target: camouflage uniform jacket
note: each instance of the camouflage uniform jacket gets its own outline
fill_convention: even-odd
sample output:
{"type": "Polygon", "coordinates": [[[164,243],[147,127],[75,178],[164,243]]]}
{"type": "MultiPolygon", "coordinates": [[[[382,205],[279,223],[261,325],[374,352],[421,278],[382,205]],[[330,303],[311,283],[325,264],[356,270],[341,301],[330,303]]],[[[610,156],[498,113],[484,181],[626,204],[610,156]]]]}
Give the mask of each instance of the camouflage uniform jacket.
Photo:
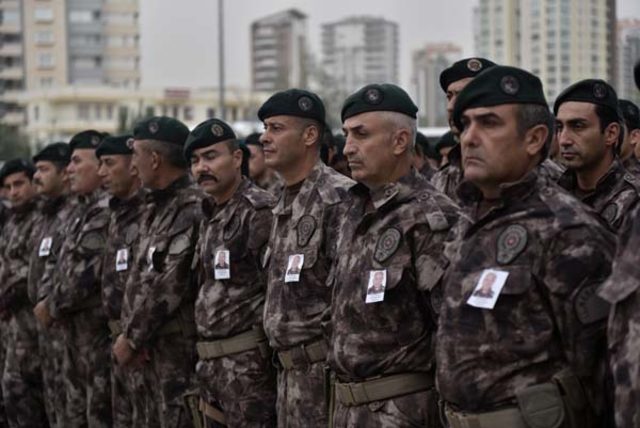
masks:
{"type": "Polygon", "coordinates": [[[164,189],[151,191],[147,196],[148,204],[142,224],[139,243],[134,255],[135,263],[126,285],[121,318],[125,337],[131,340],[136,349],[148,345],[162,326],[176,317],[190,316],[190,323],[193,324],[193,305],[196,293],[195,282],[190,269],[193,258],[202,216],[201,205],[204,193],[194,185],[186,174],[164,189]]]}
{"type": "Polygon", "coordinates": [[[448,164],[440,168],[433,176],[430,181],[436,189],[448,196],[453,200],[457,202],[457,198],[458,196],[456,192],[459,185],[463,178],[461,146],[458,144],[450,150],[448,157],[448,164]]]}
{"type": "Polygon", "coordinates": [[[425,163],[422,168],[420,168],[418,172],[429,181],[430,181],[436,172],[431,166],[428,161],[425,161],[425,163]]]}
{"type": "Polygon", "coordinates": [[[145,192],[141,190],[128,200],[123,200],[113,197],[108,201],[111,212],[106,249],[104,256],[102,278],[102,301],[108,320],[119,320],[121,315],[122,301],[125,287],[134,262],[134,251],[139,239],[140,225],[145,209],[145,192]]]}
{"type": "Polygon", "coordinates": [[[244,177],[242,182],[230,200],[220,207],[209,199],[203,201],[203,211],[208,221],[202,223],[197,251],[199,292],[195,307],[195,315],[199,336],[206,339],[221,339],[242,333],[256,326],[262,327],[262,319],[266,286],[266,276],[261,263],[268,241],[272,218],[271,210],[275,204],[275,198],[268,192],[259,188],[244,177]],[[214,269],[217,251],[229,251],[230,279],[215,279],[214,269]]]}
{"type": "Polygon", "coordinates": [[[71,198],[64,195],[52,200],[42,200],[39,205],[33,243],[31,250],[29,266],[28,287],[29,299],[34,305],[49,295],[52,289],[51,279],[45,282],[45,278],[52,279],[51,275],[55,270],[58,254],[65,236],[66,236],[64,226],[72,209],[71,198]],[[44,246],[49,248],[42,248],[44,239],[44,246]]]}
{"type": "MultiPolygon", "coordinates": [[[[571,195],[532,172],[519,182],[504,186],[500,202],[485,214],[471,222],[460,220],[454,229],[453,238],[445,247],[445,253],[451,262],[443,282],[444,292],[439,321],[436,352],[438,385],[442,398],[464,411],[488,411],[504,405],[513,405],[515,392],[521,388],[550,381],[561,370],[568,369],[581,378],[587,389],[601,391],[600,379],[590,378],[602,366],[608,305],[594,294],[609,274],[615,246],[615,238],[589,208],[577,203],[571,195]],[[492,309],[484,309],[467,304],[485,268],[509,273],[492,309]]],[[[467,182],[459,189],[464,210],[472,214],[473,206],[480,201],[479,191],[467,182]]]]}
{"type": "Polygon", "coordinates": [[[553,182],[557,182],[563,174],[566,169],[551,159],[547,158],[538,165],[537,170],[540,176],[545,177],[553,182]]]}
{"type": "Polygon", "coordinates": [[[273,195],[277,198],[281,193],[284,187],[284,183],[280,177],[276,172],[272,172],[271,175],[261,180],[254,182],[260,188],[267,191],[273,195]]]}
{"type": "Polygon", "coordinates": [[[30,201],[21,207],[11,209],[9,218],[5,226],[4,243],[1,256],[2,262],[0,276],[0,309],[4,311],[9,310],[16,312],[29,303],[27,286],[30,254],[33,243],[33,230],[37,220],[36,201],[30,201]]]}
{"type": "Polygon", "coordinates": [[[103,254],[105,249],[109,216],[107,195],[100,190],[88,195],[77,196],[77,203],[69,216],[66,226],[66,235],[61,247],[53,275],[52,280],[53,287],[46,300],[49,311],[53,318],[60,318],[67,314],[99,305],[100,287],[103,254]]]}
{"type": "Polygon", "coordinates": [[[285,196],[283,192],[277,205],[273,211],[274,219],[268,248],[265,254],[269,274],[264,317],[265,332],[273,349],[281,350],[327,338],[328,331],[323,330],[323,322],[329,321],[329,308],[331,296],[331,290],[326,283],[329,271],[336,254],[335,249],[337,238],[339,221],[346,214],[346,201],[348,190],[354,182],[318,161],[309,176],[305,179],[299,192],[289,207],[285,207],[285,196]],[[298,282],[284,282],[289,255],[304,254],[303,266],[298,282]]]}
{"type": "Polygon", "coordinates": [[[431,292],[440,282],[448,263],[443,254],[444,243],[450,228],[458,216],[458,209],[450,199],[439,192],[415,169],[409,175],[372,192],[360,183],[350,189],[352,199],[342,225],[336,253],[340,255],[330,276],[334,286],[331,321],[333,334],[330,345],[329,362],[341,379],[357,380],[387,374],[432,370],[434,365],[435,313],[431,308],[431,292]],[[383,300],[376,303],[366,303],[368,284],[373,271],[386,270],[386,283],[383,300]]]}
{"type": "Polygon", "coordinates": [[[640,179],[640,161],[632,154],[631,156],[622,162],[623,167],[629,172],[636,177],[640,179]]]}
{"type": "Polygon", "coordinates": [[[575,172],[567,170],[559,180],[558,184],[595,210],[610,226],[615,231],[619,230],[626,216],[638,204],[640,189],[640,179],[629,173],[623,168],[619,160],[615,160],[608,171],[598,182],[594,190],[587,194],[582,194],[578,187],[575,172]]]}

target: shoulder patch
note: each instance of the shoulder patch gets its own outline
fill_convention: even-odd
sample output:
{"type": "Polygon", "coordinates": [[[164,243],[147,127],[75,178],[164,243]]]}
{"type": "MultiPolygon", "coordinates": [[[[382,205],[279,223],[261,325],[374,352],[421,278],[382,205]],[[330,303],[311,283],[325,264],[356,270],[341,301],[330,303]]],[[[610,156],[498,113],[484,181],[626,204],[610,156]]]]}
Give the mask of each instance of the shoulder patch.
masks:
{"type": "Polygon", "coordinates": [[[348,191],[356,182],[330,168],[325,166],[325,169],[319,179],[318,186],[318,192],[321,198],[326,204],[330,205],[338,203],[346,199],[347,197],[348,191]]]}
{"type": "Polygon", "coordinates": [[[276,200],[274,196],[269,192],[259,188],[253,184],[244,194],[244,198],[256,209],[258,209],[275,206],[276,200]]]}
{"type": "Polygon", "coordinates": [[[81,246],[91,251],[99,251],[104,249],[106,244],[106,239],[101,233],[97,232],[90,232],[82,237],[81,242],[81,246]]]}
{"type": "Polygon", "coordinates": [[[594,284],[582,288],[575,297],[574,304],[575,310],[579,321],[583,324],[587,324],[606,319],[608,315],[610,307],[607,302],[596,294],[596,290],[597,286],[594,284]]]}
{"type": "Polygon", "coordinates": [[[181,254],[191,247],[191,242],[187,233],[182,233],[173,239],[169,247],[168,251],[170,255],[177,255],[181,254]]]}
{"type": "Polygon", "coordinates": [[[618,209],[617,205],[614,203],[608,203],[610,204],[606,205],[601,214],[601,215],[604,219],[606,221],[610,224],[614,223],[618,215],[619,210],[618,209]]]}

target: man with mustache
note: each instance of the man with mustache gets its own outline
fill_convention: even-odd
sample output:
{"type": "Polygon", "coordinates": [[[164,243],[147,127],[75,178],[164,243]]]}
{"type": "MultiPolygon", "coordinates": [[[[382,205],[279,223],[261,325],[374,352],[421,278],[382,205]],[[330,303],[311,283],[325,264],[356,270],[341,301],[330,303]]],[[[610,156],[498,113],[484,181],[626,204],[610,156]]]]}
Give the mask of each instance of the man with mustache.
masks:
{"type": "MultiPolygon", "coordinates": [[[[45,147],[32,158],[35,165],[34,183],[41,200],[39,205],[37,225],[35,231],[29,266],[28,287],[30,302],[35,306],[49,295],[53,287],[51,280],[65,235],[64,225],[73,209],[72,198],[69,197],[69,182],[66,168],[70,162],[71,152],[68,144],[60,142],[51,144],[45,147]]],[[[38,341],[44,387],[45,406],[50,427],[64,427],[65,395],[62,367],[64,348],[62,330],[55,324],[46,329],[38,322],[38,341]]]]}
{"type": "MultiPolygon", "coordinates": [[[[110,218],[106,247],[103,258],[102,282],[102,302],[113,340],[122,332],[120,321],[124,290],[134,263],[134,252],[139,240],[140,225],[146,207],[145,194],[141,189],[141,185],[137,170],[132,165],[132,151],[128,144],[133,137],[129,135],[105,137],[96,150],[96,155],[100,162],[98,173],[101,178],[103,188],[112,196],[109,200],[110,218]]],[[[145,402],[142,396],[144,391],[142,375],[137,371],[124,368],[113,361],[111,368],[111,398],[114,428],[122,428],[142,426],[148,422],[143,419],[145,414],[145,402]]]]}
{"type": "Polygon", "coordinates": [[[393,84],[372,84],[364,87],[345,99],[341,114],[346,141],[344,152],[356,183],[349,188],[350,203],[342,222],[336,252],[338,256],[328,282],[334,289],[331,311],[332,332],[328,361],[335,375],[335,403],[331,427],[440,427],[435,387],[433,342],[438,308],[432,301],[448,263],[442,255],[445,239],[459,212],[450,199],[436,190],[412,165],[416,131],[417,108],[404,90],[393,84]],[[371,277],[373,296],[366,291],[371,277]]]}
{"type": "Polygon", "coordinates": [[[190,423],[181,399],[190,385],[195,361],[195,342],[194,303],[196,295],[196,285],[190,270],[201,220],[201,203],[204,195],[192,182],[188,174],[188,165],[182,152],[190,130],[183,123],[173,118],[163,116],[149,118],[138,122],[134,128],[132,146],[132,166],[137,170],[143,186],[149,190],[147,197],[148,206],[141,222],[140,239],[134,254],[135,258],[126,285],[121,316],[122,332],[116,339],[112,349],[118,364],[130,370],[139,370],[144,377],[145,388],[142,395],[148,412],[146,425],[152,425],[154,418],[161,428],[189,427],[190,423]]]}
{"type": "Polygon", "coordinates": [[[31,163],[21,159],[14,159],[5,163],[0,171],[0,183],[7,191],[11,206],[9,220],[5,227],[6,233],[0,255],[0,317],[7,321],[4,344],[6,355],[2,362],[2,393],[9,427],[36,426],[45,426],[47,418],[44,403],[42,375],[38,347],[36,322],[28,296],[28,267],[36,217],[36,192],[33,180],[35,169],[31,163]]]}
{"type": "Polygon", "coordinates": [[[267,276],[261,260],[267,247],[276,199],[272,194],[260,188],[247,177],[248,155],[228,124],[218,119],[210,119],[198,125],[190,134],[185,147],[185,157],[190,161],[192,173],[200,186],[210,197],[202,201],[202,208],[205,218],[199,233],[198,250],[195,259],[199,291],[195,306],[195,315],[198,332],[197,350],[199,359],[196,368],[200,398],[200,406],[206,418],[205,427],[222,421],[214,404],[222,408],[227,427],[275,427],[276,374],[263,330],[263,314],[267,276]],[[226,264],[226,253],[230,263],[226,264]]]}
{"type": "Polygon", "coordinates": [[[594,295],[609,274],[615,246],[615,237],[589,209],[540,175],[538,165],[545,157],[552,137],[547,104],[540,79],[525,70],[504,66],[495,66],[479,75],[459,93],[452,118],[460,131],[464,180],[459,189],[464,216],[456,224],[444,252],[450,263],[444,278],[436,345],[437,381],[446,419],[451,427],[597,427],[603,407],[603,367],[606,337],[604,333],[609,305],[594,295]],[[473,294],[483,274],[496,273],[493,299],[479,307],[473,294]]]}
{"type": "Polygon", "coordinates": [[[554,111],[562,161],[567,169],[558,183],[584,203],[595,209],[614,231],[618,231],[625,218],[639,201],[640,181],[624,169],[618,157],[617,147],[623,131],[618,113],[618,100],[615,90],[603,80],[587,79],[578,82],[565,89],[554,102],[554,111]]]}
{"type": "Polygon", "coordinates": [[[66,400],[66,410],[63,423],[68,426],[111,427],[109,333],[101,301],[101,284],[102,262],[106,241],[109,216],[106,196],[101,189],[101,181],[98,174],[99,162],[94,152],[105,135],[92,129],[74,135],[69,144],[71,151],[71,161],[67,169],[69,175],[71,191],[75,194],[76,204],[65,225],[65,236],[55,267],[51,273],[53,286],[49,294],[36,305],[34,312],[40,323],[47,328],[57,321],[63,331],[65,348],[63,366],[66,400]]]}
{"type": "Polygon", "coordinates": [[[283,179],[286,185],[274,210],[274,221],[268,247],[265,251],[264,264],[269,274],[265,305],[264,326],[270,345],[275,351],[278,364],[278,388],[277,409],[278,427],[325,427],[327,423],[324,382],[324,362],[326,358],[331,291],[327,284],[330,269],[337,256],[335,249],[338,221],[345,215],[347,190],[354,182],[326,165],[320,160],[320,146],[326,126],[324,105],[317,95],[306,90],[290,89],[273,95],[259,109],[258,116],[264,124],[265,130],[261,137],[267,166],[273,168],[283,179]],[[289,258],[303,254],[300,275],[286,275],[289,258]]]}

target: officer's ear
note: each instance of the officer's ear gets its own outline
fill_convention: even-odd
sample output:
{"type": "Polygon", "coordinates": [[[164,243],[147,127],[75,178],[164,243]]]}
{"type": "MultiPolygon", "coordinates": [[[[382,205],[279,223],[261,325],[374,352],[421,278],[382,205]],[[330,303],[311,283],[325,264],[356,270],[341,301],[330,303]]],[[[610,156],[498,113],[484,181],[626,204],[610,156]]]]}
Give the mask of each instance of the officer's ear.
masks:
{"type": "Polygon", "coordinates": [[[631,131],[629,135],[631,145],[634,146],[639,143],[640,143],[640,129],[635,129],[631,131]]]}
{"type": "Polygon", "coordinates": [[[150,165],[152,170],[158,170],[160,167],[163,161],[161,154],[154,150],[151,150],[150,155],[150,165]]]}
{"type": "Polygon", "coordinates": [[[305,127],[302,138],[303,138],[304,145],[308,147],[316,143],[320,144],[320,130],[318,126],[314,123],[308,123],[305,127]]]}
{"type": "Polygon", "coordinates": [[[395,131],[392,138],[392,150],[394,155],[401,155],[407,152],[411,152],[413,147],[412,134],[408,129],[404,128],[400,128],[395,131]]]}
{"type": "Polygon", "coordinates": [[[542,152],[545,144],[549,135],[549,128],[544,124],[538,124],[528,129],[525,134],[524,140],[527,152],[532,157],[542,152]]]}
{"type": "Polygon", "coordinates": [[[605,144],[610,147],[615,147],[618,143],[619,138],[620,134],[623,130],[618,122],[614,121],[609,124],[604,130],[605,144]]]}

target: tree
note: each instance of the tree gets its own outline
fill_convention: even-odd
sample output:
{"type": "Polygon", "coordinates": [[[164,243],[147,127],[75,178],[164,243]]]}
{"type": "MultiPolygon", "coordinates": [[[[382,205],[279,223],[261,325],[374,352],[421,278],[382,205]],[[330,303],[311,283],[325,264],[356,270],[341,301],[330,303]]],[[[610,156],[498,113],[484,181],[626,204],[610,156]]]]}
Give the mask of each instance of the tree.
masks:
{"type": "Polygon", "coordinates": [[[31,154],[30,146],[28,140],[28,138],[17,129],[13,127],[4,124],[0,124],[0,160],[8,160],[20,157],[25,158],[29,158],[31,154]]]}

